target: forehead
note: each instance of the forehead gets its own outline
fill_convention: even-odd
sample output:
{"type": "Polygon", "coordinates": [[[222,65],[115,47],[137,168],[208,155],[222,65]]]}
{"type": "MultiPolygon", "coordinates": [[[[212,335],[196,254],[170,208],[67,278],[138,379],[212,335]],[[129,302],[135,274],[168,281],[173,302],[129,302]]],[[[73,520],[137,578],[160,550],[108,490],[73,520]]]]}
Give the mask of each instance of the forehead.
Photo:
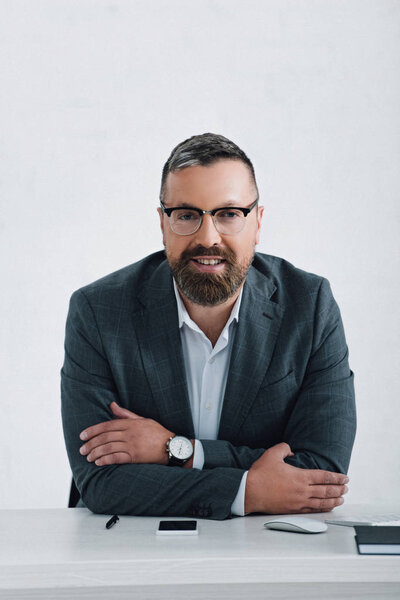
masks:
{"type": "Polygon", "coordinates": [[[170,206],[182,203],[190,203],[199,206],[205,202],[214,204],[229,203],[247,203],[254,195],[254,185],[250,171],[246,164],[238,160],[221,160],[208,166],[193,166],[169,173],[166,180],[165,193],[166,201],[170,206]]]}

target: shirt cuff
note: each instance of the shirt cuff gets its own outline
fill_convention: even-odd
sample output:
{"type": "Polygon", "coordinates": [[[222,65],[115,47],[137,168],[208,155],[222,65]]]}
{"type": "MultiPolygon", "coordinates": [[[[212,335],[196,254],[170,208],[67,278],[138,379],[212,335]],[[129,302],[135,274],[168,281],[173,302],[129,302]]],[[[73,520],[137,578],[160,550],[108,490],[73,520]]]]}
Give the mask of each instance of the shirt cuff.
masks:
{"type": "Polygon", "coordinates": [[[245,516],[244,507],[245,509],[245,493],[248,470],[243,475],[237,494],[231,506],[231,514],[238,516],[245,516]]]}
{"type": "Polygon", "coordinates": [[[205,459],[204,454],[204,450],[201,441],[195,439],[194,451],[192,468],[196,468],[201,470],[203,467],[205,459]]]}

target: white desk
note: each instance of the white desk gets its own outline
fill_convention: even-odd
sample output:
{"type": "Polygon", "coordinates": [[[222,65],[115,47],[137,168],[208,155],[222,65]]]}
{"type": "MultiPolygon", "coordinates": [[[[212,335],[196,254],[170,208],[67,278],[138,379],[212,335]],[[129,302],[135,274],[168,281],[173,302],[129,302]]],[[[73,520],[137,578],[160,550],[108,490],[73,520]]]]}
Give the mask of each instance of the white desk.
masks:
{"type": "MultiPolygon", "coordinates": [[[[400,596],[400,556],[361,556],[357,553],[353,528],[329,525],[326,533],[311,535],[268,530],[262,527],[268,516],[251,516],[224,521],[198,519],[199,535],[191,537],[162,537],[154,535],[159,517],[120,517],[120,521],[109,530],[104,529],[108,516],[93,514],[85,509],[55,509],[51,510],[0,510],[0,598],[13,599],[37,598],[44,599],[112,599],[169,600],[227,599],[231,600],[279,598],[353,600],[357,598],[383,599],[390,598],[398,600],[400,596]]],[[[392,506],[380,507],[344,505],[333,512],[308,515],[321,521],[329,517],[364,512],[393,512],[399,509],[392,506]]]]}

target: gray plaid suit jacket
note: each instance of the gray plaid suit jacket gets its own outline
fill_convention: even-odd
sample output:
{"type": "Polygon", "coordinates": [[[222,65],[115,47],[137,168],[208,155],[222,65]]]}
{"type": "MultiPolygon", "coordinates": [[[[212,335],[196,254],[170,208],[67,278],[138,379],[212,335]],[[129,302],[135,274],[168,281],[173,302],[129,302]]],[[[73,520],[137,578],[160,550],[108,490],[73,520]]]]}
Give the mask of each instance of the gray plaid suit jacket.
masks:
{"type": "Polygon", "coordinates": [[[158,252],[74,292],[71,298],[66,327],[65,359],[61,372],[62,414],[66,447],[74,478],[85,505],[95,513],[136,515],[203,516],[214,519],[228,518],[244,472],[269,447],[283,441],[288,443],[295,455],[284,460],[293,466],[346,473],[355,436],[356,422],[353,375],[348,363],[348,351],[339,310],[326,279],[300,270],[281,258],[257,253],[245,282],[217,440],[202,440],[205,456],[204,470],[148,464],[127,464],[98,467],[79,454],[79,433],[85,428],[113,418],[109,406],[113,400],[142,416],[152,418],[177,434],[193,438],[194,432],[187,390],[172,277],[164,252],[158,252]]]}

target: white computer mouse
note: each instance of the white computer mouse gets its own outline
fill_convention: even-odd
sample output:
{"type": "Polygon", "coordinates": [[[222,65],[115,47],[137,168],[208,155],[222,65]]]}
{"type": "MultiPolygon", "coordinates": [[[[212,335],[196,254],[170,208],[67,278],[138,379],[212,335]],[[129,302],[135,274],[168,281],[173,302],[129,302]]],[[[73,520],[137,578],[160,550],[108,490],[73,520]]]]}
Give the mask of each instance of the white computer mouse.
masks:
{"type": "Polygon", "coordinates": [[[328,528],[325,523],[315,519],[299,516],[280,516],[282,517],[275,518],[264,523],[264,527],[271,529],[301,533],[318,533],[325,532],[328,528]]]}

